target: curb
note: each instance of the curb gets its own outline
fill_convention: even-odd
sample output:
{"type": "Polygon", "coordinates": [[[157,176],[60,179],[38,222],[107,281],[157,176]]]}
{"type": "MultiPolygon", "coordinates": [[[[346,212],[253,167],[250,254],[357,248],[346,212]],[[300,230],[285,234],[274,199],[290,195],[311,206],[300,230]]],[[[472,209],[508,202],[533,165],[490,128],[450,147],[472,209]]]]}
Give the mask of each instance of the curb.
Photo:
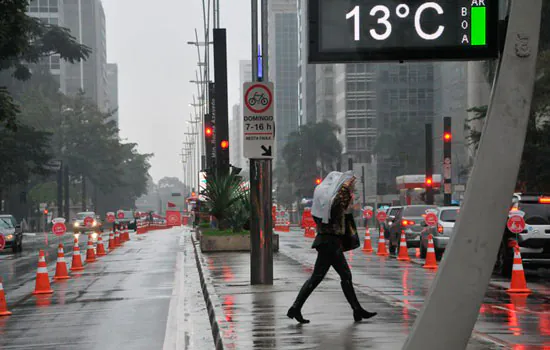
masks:
{"type": "Polygon", "coordinates": [[[213,338],[216,350],[223,350],[224,348],[222,339],[218,323],[216,319],[215,312],[204,276],[202,265],[199,258],[199,253],[197,249],[198,243],[193,234],[191,234],[191,238],[193,243],[197,268],[199,273],[199,277],[202,291],[207,308],[212,331],[213,338]]]}

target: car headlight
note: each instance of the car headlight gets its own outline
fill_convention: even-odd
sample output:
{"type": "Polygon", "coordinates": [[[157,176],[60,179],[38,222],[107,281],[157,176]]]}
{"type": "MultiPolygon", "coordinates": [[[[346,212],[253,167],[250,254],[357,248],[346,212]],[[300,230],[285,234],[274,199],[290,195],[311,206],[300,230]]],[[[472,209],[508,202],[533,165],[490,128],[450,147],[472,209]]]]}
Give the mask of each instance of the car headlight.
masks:
{"type": "Polygon", "coordinates": [[[80,226],[79,222],[75,222],[74,225],[74,227],[79,227],[80,226]]]}
{"type": "Polygon", "coordinates": [[[97,239],[97,235],[98,237],[97,233],[94,232],[92,235],[92,237],[94,240],[97,239]]]}
{"type": "Polygon", "coordinates": [[[9,234],[6,236],[6,240],[9,241],[13,240],[14,236],[13,234],[9,234]]]}
{"type": "Polygon", "coordinates": [[[97,226],[97,221],[94,220],[92,225],[93,227],[97,226]]]}

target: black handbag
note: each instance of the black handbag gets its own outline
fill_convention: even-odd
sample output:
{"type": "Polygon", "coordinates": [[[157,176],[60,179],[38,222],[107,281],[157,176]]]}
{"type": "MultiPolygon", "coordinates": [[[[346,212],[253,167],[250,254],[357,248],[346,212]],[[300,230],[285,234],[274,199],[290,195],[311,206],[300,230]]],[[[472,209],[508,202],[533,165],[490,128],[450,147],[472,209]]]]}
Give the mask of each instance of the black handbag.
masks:
{"type": "Polygon", "coordinates": [[[345,233],[342,239],[342,248],[344,252],[355,249],[360,247],[360,240],[357,232],[357,228],[354,219],[353,214],[345,214],[344,222],[345,228],[345,233]]]}

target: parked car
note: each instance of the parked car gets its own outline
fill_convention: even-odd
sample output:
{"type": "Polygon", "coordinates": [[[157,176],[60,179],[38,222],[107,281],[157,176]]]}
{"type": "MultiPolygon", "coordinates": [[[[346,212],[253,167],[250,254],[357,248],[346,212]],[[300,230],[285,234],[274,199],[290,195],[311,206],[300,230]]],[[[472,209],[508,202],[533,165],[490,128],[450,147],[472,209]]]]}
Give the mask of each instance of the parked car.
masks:
{"type": "Polygon", "coordinates": [[[385,234],[385,239],[389,239],[389,231],[397,215],[400,211],[402,208],[402,206],[392,206],[388,208],[386,212],[387,216],[385,221],[381,224],[383,227],[385,234]]]}
{"type": "Polygon", "coordinates": [[[86,212],[81,212],[77,213],[75,218],[73,218],[72,227],[73,225],[73,232],[76,234],[88,232],[93,232],[97,233],[101,232],[102,228],[102,222],[96,214],[91,211],[86,212]],[[91,226],[88,227],[84,225],[84,221],[87,216],[93,218],[93,222],[91,226]]]}
{"type": "Polygon", "coordinates": [[[401,233],[404,232],[407,241],[407,245],[409,248],[413,247],[417,248],[420,247],[420,235],[423,228],[420,223],[424,221],[424,216],[427,209],[436,209],[438,206],[430,205],[412,205],[408,206],[403,206],[396,216],[395,219],[389,229],[389,250],[391,254],[397,253],[399,245],[401,233]]]}
{"type": "Polygon", "coordinates": [[[440,260],[452,236],[455,223],[459,213],[459,207],[453,206],[438,207],[436,213],[438,220],[437,226],[428,226],[423,219],[421,225],[423,228],[421,235],[420,253],[423,260],[426,257],[428,244],[428,237],[431,233],[433,237],[434,247],[436,259],[440,260]]]}
{"type": "Polygon", "coordinates": [[[23,230],[21,224],[16,222],[17,221],[13,215],[6,214],[2,214],[0,217],[0,234],[3,234],[6,242],[4,250],[5,249],[11,248],[14,253],[22,251],[23,235],[23,230]]]}
{"type": "Polygon", "coordinates": [[[526,268],[550,264],[550,194],[526,194],[516,193],[513,197],[511,210],[519,210],[525,213],[524,219],[526,224],[525,230],[517,235],[511,232],[505,227],[503,237],[498,254],[494,272],[498,273],[505,277],[510,277],[512,272],[513,262],[513,246],[517,243],[519,245],[523,263],[526,268]]]}

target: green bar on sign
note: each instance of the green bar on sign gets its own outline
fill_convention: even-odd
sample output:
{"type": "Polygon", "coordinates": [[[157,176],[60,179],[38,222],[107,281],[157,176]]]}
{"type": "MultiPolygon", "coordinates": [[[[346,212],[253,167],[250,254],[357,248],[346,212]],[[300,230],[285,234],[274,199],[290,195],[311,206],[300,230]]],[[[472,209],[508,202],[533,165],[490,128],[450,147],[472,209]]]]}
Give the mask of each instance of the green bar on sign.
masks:
{"type": "Polygon", "coordinates": [[[477,46],[486,45],[486,7],[471,7],[471,46],[477,46]]]}

